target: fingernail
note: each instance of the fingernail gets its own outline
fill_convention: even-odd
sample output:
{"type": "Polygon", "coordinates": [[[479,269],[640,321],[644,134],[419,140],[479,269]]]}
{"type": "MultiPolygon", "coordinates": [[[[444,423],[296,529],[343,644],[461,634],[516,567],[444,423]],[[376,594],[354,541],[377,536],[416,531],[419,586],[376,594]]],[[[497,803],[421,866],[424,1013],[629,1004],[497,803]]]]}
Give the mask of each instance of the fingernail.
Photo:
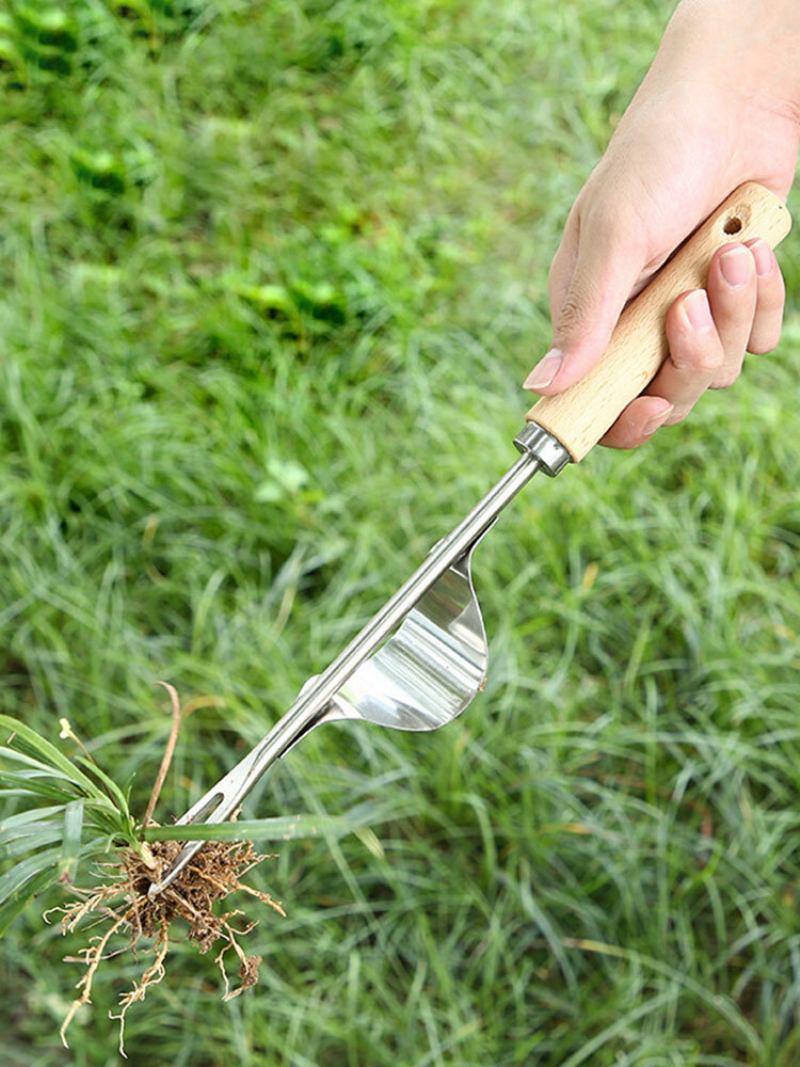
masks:
{"type": "Polygon", "coordinates": [[[558,348],[553,348],[545,355],[529,374],[523,384],[523,388],[530,389],[539,389],[549,386],[554,379],[561,365],[563,357],[562,353],[558,348]]]}
{"type": "Polygon", "coordinates": [[[707,329],[713,325],[713,321],[706,291],[702,289],[698,289],[689,293],[684,300],[683,307],[691,329],[699,330],[707,329]]]}
{"type": "Polygon", "coordinates": [[[741,287],[749,282],[752,271],[752,257],[748,249],[743,246],[739,245],[723,253],[721,257],[721,267],[723,276],[727,283],[733,287],[741,287]]]}
{"type": "Polygon", "coordinates": [[[650,437],[654,435],[658,429],[662,426],[674,409],[674,405],[670,404],[667,408],[650,418],[644,425],[642,432],[644,437],[650,437]]]}
{"type": "Polygon", "coordinates": [[[755,260],[756,270],[757,274],[762,277],[767,275],[771,272],[775,259],[772,249],[766,241],[759,240],[749,247],[755,260]]]}

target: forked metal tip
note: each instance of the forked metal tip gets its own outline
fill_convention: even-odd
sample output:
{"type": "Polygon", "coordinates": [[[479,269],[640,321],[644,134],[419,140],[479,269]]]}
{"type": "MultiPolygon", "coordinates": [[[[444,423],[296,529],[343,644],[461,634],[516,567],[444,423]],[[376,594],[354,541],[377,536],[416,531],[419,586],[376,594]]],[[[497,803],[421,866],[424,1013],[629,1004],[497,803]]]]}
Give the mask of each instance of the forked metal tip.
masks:
{"type": "MultiPolygon", "coordinates": [[[[230,785],[231,778],[238,784],[240,770],[238,766],[216,785],[206,792],[175,824],[182,826],[205,822],[222,822],[231,816],[236,809],[236,795],[230,785]]],[[[151,884],[148,890],[148,899],[153,900],[165,890],[185,868],[206,842],[202,841],[188,841],[159,881],[151,884]]]]}
{"type": "Polygon", "coordinates": [[[175,879],[184,869],[206,842],[200,841],[187,842],[175,861],[161,880],[150,885],[147,895],[151,901],[155,900],[164,890],[170,886],[175,879]]]}
{"type": "MultiPolygon", "coordinates": [[[[176,824],[180,826],[221,823],[235,817],[244,798],[255,783],[291,743],[295,734],[285,715],[256,746],[186,811],[176,824]]],[[[160,880],[152,883],[148,890],[148,899],[153,900],[169,887],[207,842],[189,840],[160,880]]]]}

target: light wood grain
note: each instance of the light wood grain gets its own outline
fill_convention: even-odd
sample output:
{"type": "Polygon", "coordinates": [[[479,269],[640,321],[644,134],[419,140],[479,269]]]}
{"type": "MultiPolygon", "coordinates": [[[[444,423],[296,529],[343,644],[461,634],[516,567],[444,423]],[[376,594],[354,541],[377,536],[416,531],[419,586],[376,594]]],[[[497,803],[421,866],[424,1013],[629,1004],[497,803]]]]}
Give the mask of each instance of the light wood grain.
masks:
{"type": "Polygon", "coordinates": [[[687,290],[705,286],[710,263],[714,253],[725,243],[762,237],[774,248],[790,232],[791,220],[788,210],[779,197],[757,183],[751,182],[740,186],[682,246],[622,314],[608,348],[600,361],[585,378],[557,396],[543,398],[527,413],[527,420],[535,422],[555,436],[568,451],[575,462],[580,461],[603,436],[629,402],[639,395],[653,379],[667,355],[667,344],[664,329],[665,316],[674,299],[687,290]]]}

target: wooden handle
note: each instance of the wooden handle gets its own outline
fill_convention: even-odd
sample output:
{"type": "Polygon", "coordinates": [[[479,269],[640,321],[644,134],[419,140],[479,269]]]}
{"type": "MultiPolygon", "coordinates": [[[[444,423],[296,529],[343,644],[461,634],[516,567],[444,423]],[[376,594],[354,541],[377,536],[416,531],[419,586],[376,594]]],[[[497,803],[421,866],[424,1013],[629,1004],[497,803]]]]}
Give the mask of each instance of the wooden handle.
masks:
{"type": "Polygon", "coordinates": [[[776,195],[757,183],[751,182],[739,187],[687,240],[647,286],[627,307],[619,319],[608,348],[599,362],[582,380],[556,396],[541,398],[528,413],[527,420],[535,422],[554,436],[568,451],[573,461],[579,462],[603,436],[626,406],[652,381],[668,352],[664,326],[666,312],[676,297],[687,290],[705,286],[710,262],[717,249],[727,242],[762,238],[775,248],[791,229],[791,218],[785,205],[776,195]]]}

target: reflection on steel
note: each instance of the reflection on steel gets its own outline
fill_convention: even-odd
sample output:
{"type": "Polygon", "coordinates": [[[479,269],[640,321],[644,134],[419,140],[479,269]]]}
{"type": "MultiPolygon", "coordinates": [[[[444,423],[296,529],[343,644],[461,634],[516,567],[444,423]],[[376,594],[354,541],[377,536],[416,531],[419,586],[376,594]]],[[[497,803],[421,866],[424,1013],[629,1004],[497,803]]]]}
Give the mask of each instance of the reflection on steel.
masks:
{"type": "Polygon", "coordinates": [[[471,562],[476,543],[442,575],[407,615],[399,628],[382,648],[361,664],[333,698],[331,712],[325,718],[358,718],[390,728],[415,731],[433,730],[454,719],[466,708],[483,685],[488,665],[488,647],[483,623],[471,576],[471,562]]]}

